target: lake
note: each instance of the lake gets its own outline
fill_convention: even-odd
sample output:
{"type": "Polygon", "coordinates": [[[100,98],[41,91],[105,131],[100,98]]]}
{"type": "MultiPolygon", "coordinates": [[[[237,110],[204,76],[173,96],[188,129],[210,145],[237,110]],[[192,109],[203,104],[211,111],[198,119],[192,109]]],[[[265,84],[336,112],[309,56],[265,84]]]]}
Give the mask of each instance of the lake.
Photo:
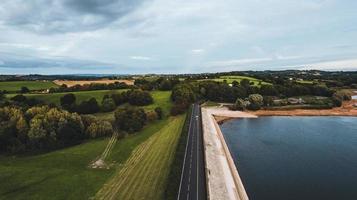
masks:
{"type": "Polygon", "coordinates": [[[342,200],[357,200],[357,118],[353,117],[260,117],[256,119],[237,119],[225,122],[221,128],[247,192],[251,200],[293,200],[297,199],[312,200],[320,199],[329,200],[341,199],[342,200]]]}

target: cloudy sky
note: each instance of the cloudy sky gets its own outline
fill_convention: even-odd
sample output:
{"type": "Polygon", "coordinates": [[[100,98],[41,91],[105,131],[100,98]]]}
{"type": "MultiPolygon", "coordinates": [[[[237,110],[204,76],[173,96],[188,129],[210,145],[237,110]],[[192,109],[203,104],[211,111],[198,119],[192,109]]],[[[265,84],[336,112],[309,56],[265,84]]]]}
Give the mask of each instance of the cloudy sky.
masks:
{"type": "Polygon", "coordinates": [[[357,1],[353,0],[192,0],[188,1],[182,0],[0,0],[0,74],[16,73],[21,74],[31,73],[52,74],[77,73],[191,73],[242,70],[305,69],[348,70],[357,70],[357,1]]]}

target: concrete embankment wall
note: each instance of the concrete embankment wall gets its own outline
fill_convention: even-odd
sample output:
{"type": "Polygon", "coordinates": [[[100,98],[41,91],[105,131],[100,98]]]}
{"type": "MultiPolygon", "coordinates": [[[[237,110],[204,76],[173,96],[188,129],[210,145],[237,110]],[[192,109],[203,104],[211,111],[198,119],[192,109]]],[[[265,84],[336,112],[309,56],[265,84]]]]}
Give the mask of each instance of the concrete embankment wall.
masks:
{"type": "Polygon", "coordinates": [[[230,117],[257,117],[246,113],[228,111],[220,109],[206,108],[202,108],[202,117],[205,153],[207,186],[207,189],[210,200],[247,200],[249,199],[242,182],[229,150],[219,126],[214,117],[216,115],[230,117]]]}

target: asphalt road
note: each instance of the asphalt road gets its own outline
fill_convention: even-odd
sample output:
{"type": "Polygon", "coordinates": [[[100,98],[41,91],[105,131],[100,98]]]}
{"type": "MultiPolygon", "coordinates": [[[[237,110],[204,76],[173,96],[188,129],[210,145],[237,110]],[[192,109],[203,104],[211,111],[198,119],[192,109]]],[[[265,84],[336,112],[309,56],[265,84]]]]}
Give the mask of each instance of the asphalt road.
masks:
{"type": "Polygon", "coordinates": [[[178,200],[206,200],[207,198],[206,192],[205,173],[204,157],[202,135],[203,137],[202,130],[201,115],[200,108],[198,104],[194,104],[191,117],[185,155],[184,159],[183,168],[178,196],[178,200]]]}

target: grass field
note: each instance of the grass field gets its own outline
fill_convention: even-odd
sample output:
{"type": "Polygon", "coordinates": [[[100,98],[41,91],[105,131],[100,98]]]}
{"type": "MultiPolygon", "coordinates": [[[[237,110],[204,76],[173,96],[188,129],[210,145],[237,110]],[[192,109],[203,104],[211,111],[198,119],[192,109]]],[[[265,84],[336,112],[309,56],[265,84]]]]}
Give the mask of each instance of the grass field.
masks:
{"type": "MultiPolygon", "coordinates": [[[[247,79],[254,83],[255,86],[258,86],[261,81],[261,84],[271,84],[267,82],[265,82],[263,81],[255,78],[244,76],[220,76],[219,78],[213,79],[205,79],[207,80],[211,80],[219,82],[223,82],[225,79],[229,85],[230,84],[234,81],[237,81],[239,84],[241,80],[246,79],[247,79]]],[[[202,79],[201,81],[203,81],[202,79]]]]}
{"type": "MultiPolygon", "coordinates": [[[[132,154],[133,150],[138,148],[139,145],[146,143],[153,136],[166,138],[161,130],[169,124],[175,124],[175,127],[170,126],[170,136],[176,136],[175,128],[181,121],[182,116],[174,118],[161,120],[147,125],[143,130],[118,141],[113,148],[107,160],[115,165],[110,169],[92,169],[88,167],[90,163],[102,154],[110,138],[94,140],[69,148],[40,155],[18,157],[0,156],[0,199],[83,199],[87,199],[94,196],[96,193],[110,177],[115,177],[118,170],[123,169],[124,164],[132,154]]],[[[160,176],[157,180],[159,185],[163,185],[165,181],[165,176],[160,176]]],[[[162,162],[168,170],[168,164],[170,159],[162,162]]],[[[148,149],[148,153],[151,152],[158,152],[148,149]]],[[[137,192],[141,192],[141,188],[137,188],[137,192]]],[[[156,146],[162,143],[155,142],[156,146]]],[[[131,175],[136,173],[131,170],[131,175]]],[[[167,147],[161,146],[163,148],[161,152],[167,147]]],[[[171,151],[171,145],[167,150],[171,151]]],[[[147,191],[143,187],[142,191],[147,191]]],[[[140,162],[144,162],[144,158],[140,162]]]]}
{"type": "Polygon", "coordinates": [[[21,87],[25,86],[31,90],[39,90],[48,89],[52,87],[57,88],[55,87],[59,87],[57,85],[50,81],[8,81],[4,82],[0,82],[0,90],[7,90],[5,91],[13,92],[20,91],[21,87]]]}
{"type": "MultiPolygon", "coordinates": [[[[75,94],[76,98],[76,102],[79,103],[83,101],[93,97],[99,102],[97,103],[101,103],[103,96],[107,94],[111,94],[112,93],[125,91],[127,89],[123,89],[119,90],[103,90],[87,91],[73,92],[59,93],[39,94],[26,94],[24,95],[30,98],[35,98],[43,101],[47,103],[54,103],[58,105],[60,104],[60,98],[66,94],[71,93],[75,94]]],[[[10,94],[6,97],[10,98],[16,95],[17,94],[10,94]]]]}
{"type": "MultiPolygon", "coordinates": [[[[163,199],[167,179],[171,164],[173,160],[175,151],[184,121],[184,115],[177,117],[168,119],[169,121],[166,126],[161,129],[143,143],[136,147],[126,162],[121,167],[120,166],[115,174],[99,191],[96,195],[96,199],[149,199],[153,200],[158,199],[163,199]]],[[[111,157],[115,158],[115,154],[113,152],[111,157]]]]}
{"type": "MultiPolygon", "coordinates": [[[[161,107],[163,110],[165,116],[169,115],[170,110],[172,105],[172,103],[170,99],[171,91],[152,91],[151,94],[154,100],[154,103],[146,106],[142,106],[146,111],[150,111],[155,109],[157,107],[161,107]]],[[[94,115],[98,117],[101,119],[110,121],[114,120],[114,112],[108,112],[104,113],[97,113],[94,115]]],[[[121,107],[127,106],[129,104],[125,104],[120,106],[121,107]]]]}
{"type": "Polygon", "coordinates": [[[103,152],[106,145],[107,145],[108,139],[95,140],[76,146],[53,152],[35,156],[13,157],[0,156],[0,199],[87,199],[96,192],[115,170],[94,170],[87,167],[90,161],[103,152]]]}

